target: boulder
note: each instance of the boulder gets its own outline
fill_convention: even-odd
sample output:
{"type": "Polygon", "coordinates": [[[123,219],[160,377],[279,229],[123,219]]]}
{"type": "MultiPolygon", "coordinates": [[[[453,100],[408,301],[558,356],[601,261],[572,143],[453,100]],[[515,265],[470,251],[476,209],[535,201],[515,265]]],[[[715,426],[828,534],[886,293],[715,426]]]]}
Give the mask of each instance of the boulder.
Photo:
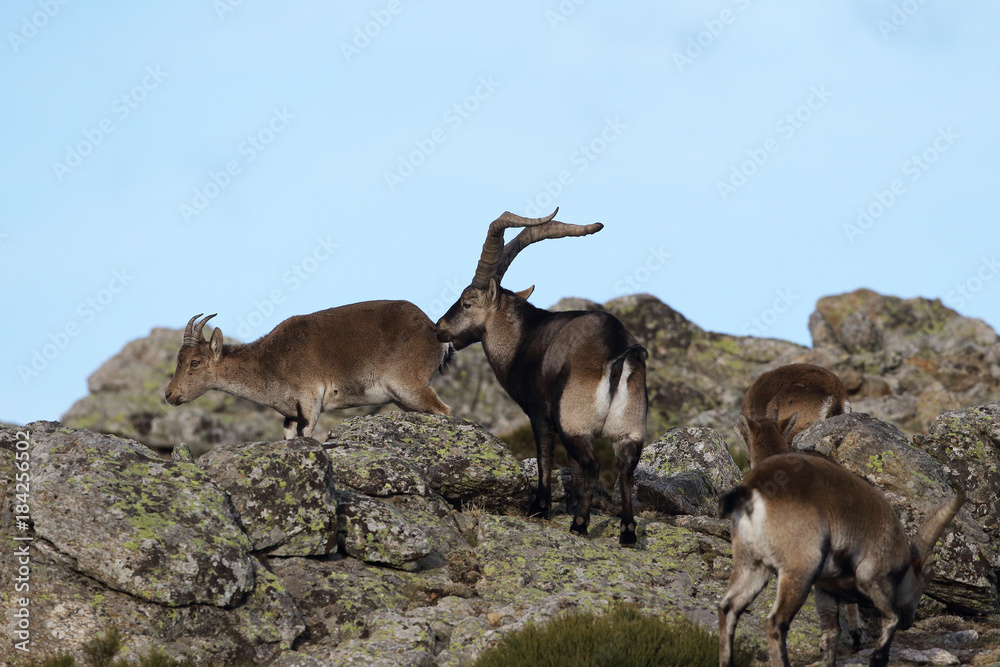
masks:
{"type": "MultiPolygon", "coordinates": [[[[926,517],[954,496],[943,468],[927,453],[911,445],[896,427],[863,413],[853,412],[816,422],[796,436],[793,445],[795,449],[816,451],[828,456],[881,489],[899,516],[908,534],[912,536],[926,517]]],[[[964,507],[941,535],[935,550],[935,575],[928,588],[927,595],[960,612],[985,615],[995,613],[1000,607],[995,569],[1000,565],[1000,554],[991,546],[988,536],[964,507]]]]}
{"type": "Polygon", "coordinates": [[[966,489],[967,493],[966,509],[976,518],[992,540],[996,551],[1000,551],[1000,402],[993,402],[983,405],[944,413],[936,418],[926,436],[915,436],[914,441],[917,446],[926,451],[943,467],[949,478],[966,489]]]}
{"type": "Polygon", "coordinates": [[[679,427],[670,430],[657,440],[645,446],[636,473],[636,499],[653,510],[667,514],[678,515],[718,516],[718,499],[720,495],[738,485],[743,477],[734,462],[726,443],[715,430],[702,427],[679,427]]]}
{"type": "Polygon", "coordinates": [[[229,494],[254,550],[267,553],[272,556],[307,556],[327,554],[337,550],[337,528],[334,478],[330,461],[321,445],[310,437],[286,441],[250,443],[220,446],[203,455],[198,461],[199,467],[229,494]]]}
{"type": "Polygon", "coordinates": [[[254,569],[249,554],[251,545],[227,496],[203,471],[191,464],[166,461],[140,443],[81,430],[66,429],[55,423],[37,422],[26,427],[31,432],[32,494],[32,516],[36,536],[49,542],[56,551],[70,559],[75,570],[112,588],[152,602],[175,606],[198,603],[224,607],[238,604],[254,587],[254,569]]]}
{"type": "Polygon", "coordinates": [[[339,443],[345,442],[388,453],[410,463],[427,479],[431,489],[457,507],[470,502],[486,508],[502,508],[526,502],[528,490],[518,462],[510,453],[503,442],[474,422],[464,419],[415,413],[390,413],[366,418],[353,418],[340,424],[329,432],[328,441],[339,443]]]}
{"type": "Polygon", "coordinates": [[[338,494],[340,519],[343,548],[348,555],[366,562],[383,564],[400,569],[416,569],[416,561],[431,553],[431,544],[424,533],[390,505],[379,500],[346,491],[338,494]]]}

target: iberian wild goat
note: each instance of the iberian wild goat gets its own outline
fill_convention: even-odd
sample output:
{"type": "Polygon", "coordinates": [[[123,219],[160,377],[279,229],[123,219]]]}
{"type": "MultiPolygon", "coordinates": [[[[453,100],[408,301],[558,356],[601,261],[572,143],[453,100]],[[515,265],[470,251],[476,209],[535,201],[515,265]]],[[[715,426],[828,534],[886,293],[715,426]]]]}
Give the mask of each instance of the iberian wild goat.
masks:
{"type": "Polygon", "coordinates": [[[455,303],[437,323],[439,341],[452,342],[457,350],[479,341],[500,384],[529,417],[536,444],[540,484],[530,508],[530,515],[546,517],[551,505],[551,478],[555,438],[558,434],[569,454],[574,488],[567,504],[575,513],[570,531],[583,535],[587,534],[592,496],[600,472],[593,445],[594,436],[605,436],[613,441],[622,499],[620,544],[636,543],[632,498],[633,475],[643,444],[646,415],[645,359],[648,353],[613,315],[602,311],[568,311],[555,313],[534,307],[526,301],[534,287],[516,293],[501,287],[500,282],[511,261],[529,244],[545,239],[587,235],[601,230],[603,224],[573,225],[554,221],[555,213],[540,219],[527,219],[507,212],[491,223],[474,278],[455,303]],[[504,246],[504,231],[511,227],[525,228],[504,246]]]}
{"type": "Polygon", "coordinates": [[[837,375],[820,366],[799,363],[781,366],[760,375],[748,390],[743,403],[737,433],[747,448],[751,469],[765,456],[790,450],[794,437],[814,422],[851,411],[846,390],[837,375]],[[760,437],[760,429],[778,430],[782,437],[777,440],[760,437]],[[772,442],[770,448],[764,445],[772,442]]]}
{"type": "Polygon", "coordinates": [[[837,602],[870,601],[881,613],[881,634],[870,663],[874,667],[885,667],[894,632],[911,626],[920,599],[932,575],[931,561],[934,545],[966,499],[962,491],[924,520],[913,540],[908,539],[903,526],[882,493],[860,477],[821,455],[797,452],[773,455],[760,462],[744,479],[743,484],[722,497],[723,514],[732,516],[731,537],[734,563],[728,590],[719,606],[720,667],[733,665],[732,645],[739,617],[772,577],[777,574],[777,597],[764,623],[771,667],[789,667],[785,637],[791,622],[812,589],[821,628],[822,666],[834,667],[838,633],[837,602]]]}
{"type": "Polygon", "coordinates": [[[287,318],[261,339],[245,344],[224,344],[222,331],[217,327],[208,341],[201,330],[213,314],[197,322],[198,314],[188,322],[178,356],[177,369],[165,392],[166,402],[175,405],[191,402],[212,388],[273,408],[284,416],[284,437],[311,436],[321,411],[393,403],[405,410],[447,415],[450,411],[428,384],[435,371],[443,370],[454,349],[436,339],[434,324],[417,306],[405,301],[369,301],[287,318]]]}

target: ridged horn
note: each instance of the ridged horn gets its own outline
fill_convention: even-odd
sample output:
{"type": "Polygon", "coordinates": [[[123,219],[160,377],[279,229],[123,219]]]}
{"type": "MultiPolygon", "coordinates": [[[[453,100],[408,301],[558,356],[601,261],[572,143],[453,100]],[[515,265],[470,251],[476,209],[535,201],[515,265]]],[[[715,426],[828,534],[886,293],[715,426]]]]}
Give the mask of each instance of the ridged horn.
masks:
{"type": "Polygon", "coordinates": [[[190,319],[186,327],[182,345],[185,346],[193,346],[198,344],[203,338],[202,331],[205,325],[210,319],[214,318],[217,314],[208,315],[198,322],[194,322],[203,314],[198,314],[190,319]]]}

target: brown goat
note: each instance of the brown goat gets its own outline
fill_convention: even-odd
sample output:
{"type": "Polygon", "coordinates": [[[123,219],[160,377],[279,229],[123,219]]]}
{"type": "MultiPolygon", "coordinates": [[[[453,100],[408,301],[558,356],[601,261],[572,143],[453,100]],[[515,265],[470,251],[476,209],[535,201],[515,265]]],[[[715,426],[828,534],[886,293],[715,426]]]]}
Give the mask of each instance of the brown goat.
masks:
{"type": "Polygon", "coordinates": [[[633,474],[640,457],[645,429],[647,400],[645,378],[647,352],[615,317],[603,311],[570,311],[554,313],[534,307],[526,301],[533,287],[516,294],[499,286],[510,261],[527,245],[544,239],[586,235],[600,230],[603,225],[570,225],[553,220],[555,213],[545,218],[530,219],[505,213],[491,224],[473,282],[437,324],[439,340],[453,343],[457,350],[480,340],[488,361],[501,385],[529,417],[536,443],[540,484],[529,511],[532,516],[546,516],[551,506],[551,478],[555,437],[558,433],[570,457],[574,493],[567,505],[576,512],[570,530],[584,536],[588,530],[592,498],[600,466],[593,449],[593,437],[602,435],[613,440],[623,505],[619,542],[624,545],[637,542],[632,504],[633,474]],[[503,233],[508,227],[525,227],[515,238],[504,246],[503,233]]]}
{"type": "Polygon", "coordinates": [[[740,421],[736,429],[748,450],[751,469],[766,456],[790,449],[795,436],[814,422],[851,411],[846,390],[837,375],[822,367],[810,364],[789,364],[761,374],[747,392],[741,410],[740,421]],[[777,443],[766,439],[756,438],[757,443],[772,442],[774,446],[765,450],[758,443],[757,450],[753,445],[748,422],[755,422],[759,425],[765,425],[770,421],[775,422],[782,435],[785,447],[776,447],[777,443]]]}
{"type": "Polygon", "coordinates": [[[196,323],[197,315],[189,320],[178,356],[177,370],[164,395],[172,406],[190,402],[212,388],[273,408],[284,416],[284,437],[311,436],[321,412],[334,409],[394,403],[404,410],[446,415],[451,413],[428,383],[435,372],[444,368],[454,349],[436,339],[434,324],[417,306],[405,301],[369,301],[288,318],[263,337],[249,344],[223,344],[223,333],[217,327],[208,341],[201,330],[213,314],[196,323]]]}
{"type": "Polygon", "coordinates": [[[933,546],[966,499],[962,491],[924,520],[912,542],[908,539],[900,521],[882,493],[861,478],[821,455],[797,452],[769,456],[746,476],[742,485],[722,497],[723,513],[732,517],[733,570],[727,592],[719,606],[720,642],[720,667],[733,665],[732,645],[738,619],[771,578],[777,573],[777,597],[765,621],[770,667],[789,667],[785,638],[791,621],[813,588],[821,628],[822,666],[834,667],[838,632],[837,602],[870,601],[882,615],[881,634],[870,663],[874,667],[885,667],[895,630],[908,628],[913,622],[919,601],[930,579],[933,546]]]}

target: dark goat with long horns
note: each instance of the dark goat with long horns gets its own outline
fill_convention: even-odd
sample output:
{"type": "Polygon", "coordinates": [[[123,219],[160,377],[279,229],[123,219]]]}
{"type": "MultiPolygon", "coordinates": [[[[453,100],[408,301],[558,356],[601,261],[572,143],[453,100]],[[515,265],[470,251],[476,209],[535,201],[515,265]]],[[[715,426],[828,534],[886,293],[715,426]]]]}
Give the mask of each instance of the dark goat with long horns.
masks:
{"type": "Polygon", "coordinates": [[[515,293],[499,286],[503,275],[517,254],[530,244],[546,239],[593,234],[604,227],[599,223],[578,226],[553,220],[556,213],[537,219],[524,218],[507,212],[491,223],[474,278],[457,301],[437,323],[438,339],[460,348],[482,341],[484,353],[500,384],[528,415],[536,442],[540,485],[529,510],[532,516],[546,516],[551,506],[551,478],[555,437],[558,433],[570,457],[574,489],[567,505],[576,511],[570,531],[587,534],[592,498],[600,467],[593,448],[594,436],[605,436],[613,441],[622,499],[620,544],[636,543],[636,527],[632,506],[633,473],[641,453],[645,430],[647,399],[645,379],[647,352],[617,318],[603,311],[571,311],[554,313],[534,307],[526,300],[534,288],[515,293]],[[504,230],[513,227],[525,228],[505,246],[504,230]]]}

